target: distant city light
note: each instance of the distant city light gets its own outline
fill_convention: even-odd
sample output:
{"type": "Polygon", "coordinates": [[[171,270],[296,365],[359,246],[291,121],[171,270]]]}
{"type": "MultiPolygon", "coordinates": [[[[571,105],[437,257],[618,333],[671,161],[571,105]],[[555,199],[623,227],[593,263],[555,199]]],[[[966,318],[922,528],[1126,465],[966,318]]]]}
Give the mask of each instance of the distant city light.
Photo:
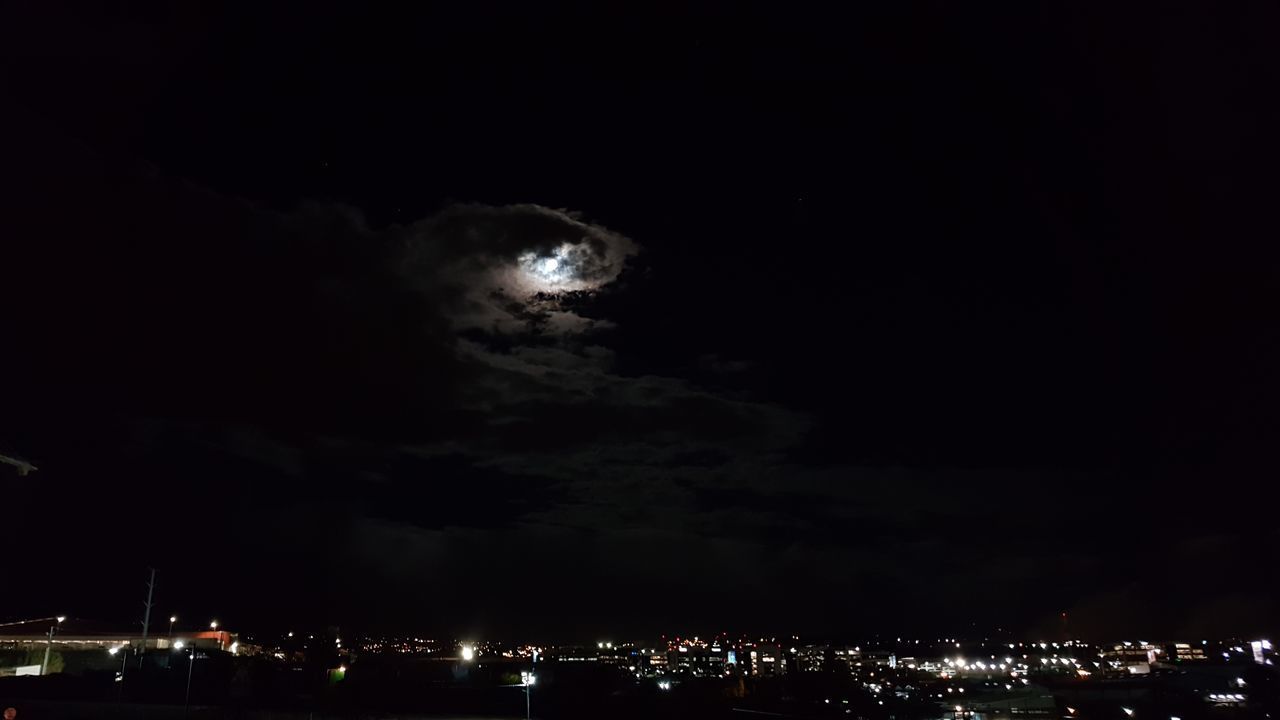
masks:
{"type": "Polygon", "coordinates": [[[185,641],[179,640],[175,641],[173,645],[174,649],[181,649],[185,647],[185,641]]]}

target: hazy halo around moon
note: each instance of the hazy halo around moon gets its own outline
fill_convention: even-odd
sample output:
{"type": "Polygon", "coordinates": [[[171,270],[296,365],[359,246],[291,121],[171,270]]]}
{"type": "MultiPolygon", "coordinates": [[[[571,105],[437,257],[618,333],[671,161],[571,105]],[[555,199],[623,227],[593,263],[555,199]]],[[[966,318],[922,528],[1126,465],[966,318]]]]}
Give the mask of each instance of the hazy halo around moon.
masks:
{"type": "Polygon", "coordinates": [[[583,259],[581,254],[584,250],[576,248],[573,244],[564,243],[549,253],[527,252],[518,257],[517,263],[526,285],[535,292],[552,292],[564,290],[578,290],[596,288],[599,283],[586,280],[580,272],[583,259]]]}

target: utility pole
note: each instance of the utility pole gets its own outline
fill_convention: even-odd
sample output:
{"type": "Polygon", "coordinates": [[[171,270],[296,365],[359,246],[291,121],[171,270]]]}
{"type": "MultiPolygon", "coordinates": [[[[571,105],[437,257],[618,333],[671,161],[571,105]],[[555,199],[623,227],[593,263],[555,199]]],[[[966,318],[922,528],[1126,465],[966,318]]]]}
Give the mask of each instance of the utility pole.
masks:
{"type": "Polygon", "coordinates": [[[54,633],[56,626],[51,625],[49,630],[46,648],[41,668],[41,676],[46,675],[49,662],[54,633]]]}
{"type": "Polygon", "coordinates": [[[190,697],[190,693],[194,663],[196,656],[196,646],[193,638],[190,649],[190,657],[184,704],[183,717],[186,718],[189,710],[190,697]]]}
{"type": "Polygon", "coordinates": [[[146,648],[149,626],[156,572],[155,568],[150,568],[150,578],[147,584],[148,590],[143,622],[142,639],[139,655],[139,667],[142,667],[146,648]]]}
{"type": "Polygon", "coordinates": [[[65,618],[65,616],[58,616],[52,619],[57,621],[49,627],[46,649],[41,667],[41,676],[46,675],[51,653],[53,638],[58,626],[65,618]]]}

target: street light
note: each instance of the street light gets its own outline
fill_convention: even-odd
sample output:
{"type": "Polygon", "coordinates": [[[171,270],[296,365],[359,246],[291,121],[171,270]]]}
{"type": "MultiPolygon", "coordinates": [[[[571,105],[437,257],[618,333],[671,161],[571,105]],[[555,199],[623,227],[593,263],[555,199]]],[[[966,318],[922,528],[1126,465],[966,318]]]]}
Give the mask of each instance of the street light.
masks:
{"type": "Polygon", "coordinates": [[[531,704],[531,688],[536,682],[536,675],[530,671],[522,671],[521,676],[523,686],[524,686],[526,698],[526,720],[530,720],[531,704]]]}
{"type": "Polygon", "coordinates": [[[122,645],[109,648],[107,653],[111,656],[121,655],[121,666],[115,682],[121,683],[118,688],[118,699],[122,698],[125,669],[128,659],[127,653],[120,653],[128,645],[122,645]]]}
{"type": "Polygon", "coordinates": [[[178,619],[176,615],[169,617],[169,636],[171,640],[173,633],[174,625],[178,619]]]}
{"type": "Polygon", "coordinates": [[[194,664],[196,647],[193,643],[190,649],[190,657],[184,704],[183,718],[187,716],[189,707],[190,693],[194,664]]]}
{"type": "Polygon", "coordinates": [[[50,657],[53,639],[57,629],[58,625],[62,623],[66,618],[63,614],[54,618],[57,622],[49,628],[46,649],[41,668],[41,676],[47,674],[47,669],[50,657]]]}
{"type": "Polygon", "coordinates": [[[473,647],[469,645],[463,645],[461,651],[461,656],[464,661],[469,662],[473,660],[475,656],[475,652],[473,647]]]}

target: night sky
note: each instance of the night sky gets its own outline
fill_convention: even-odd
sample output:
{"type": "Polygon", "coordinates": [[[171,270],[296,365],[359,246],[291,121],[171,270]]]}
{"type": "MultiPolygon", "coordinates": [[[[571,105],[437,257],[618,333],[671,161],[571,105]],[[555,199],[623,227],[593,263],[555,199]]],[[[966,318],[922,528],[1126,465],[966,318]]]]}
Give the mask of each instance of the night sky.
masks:
{"type": "Polygon", "coordinates": [[[1276,195],[1280,10],[1267,2],[1114,8],[1115,3],[843,3],[843,10],[779,3],[440,3],[401,14],[359,3],[27,3],[10,4],[0,18],[0,167],[0,451],[40,466],[24,479],[0,465],[0,620],[58,614],[131,622],[140,616],[146,567],[158,567],[157,611],[250,629],[318,625],[549,639],[727,631],[813,634],[1058,632],[1065,611],[1074,635],[1215,634],[1280,630],[1276,504],[1280,351],[1276,195]]]}

